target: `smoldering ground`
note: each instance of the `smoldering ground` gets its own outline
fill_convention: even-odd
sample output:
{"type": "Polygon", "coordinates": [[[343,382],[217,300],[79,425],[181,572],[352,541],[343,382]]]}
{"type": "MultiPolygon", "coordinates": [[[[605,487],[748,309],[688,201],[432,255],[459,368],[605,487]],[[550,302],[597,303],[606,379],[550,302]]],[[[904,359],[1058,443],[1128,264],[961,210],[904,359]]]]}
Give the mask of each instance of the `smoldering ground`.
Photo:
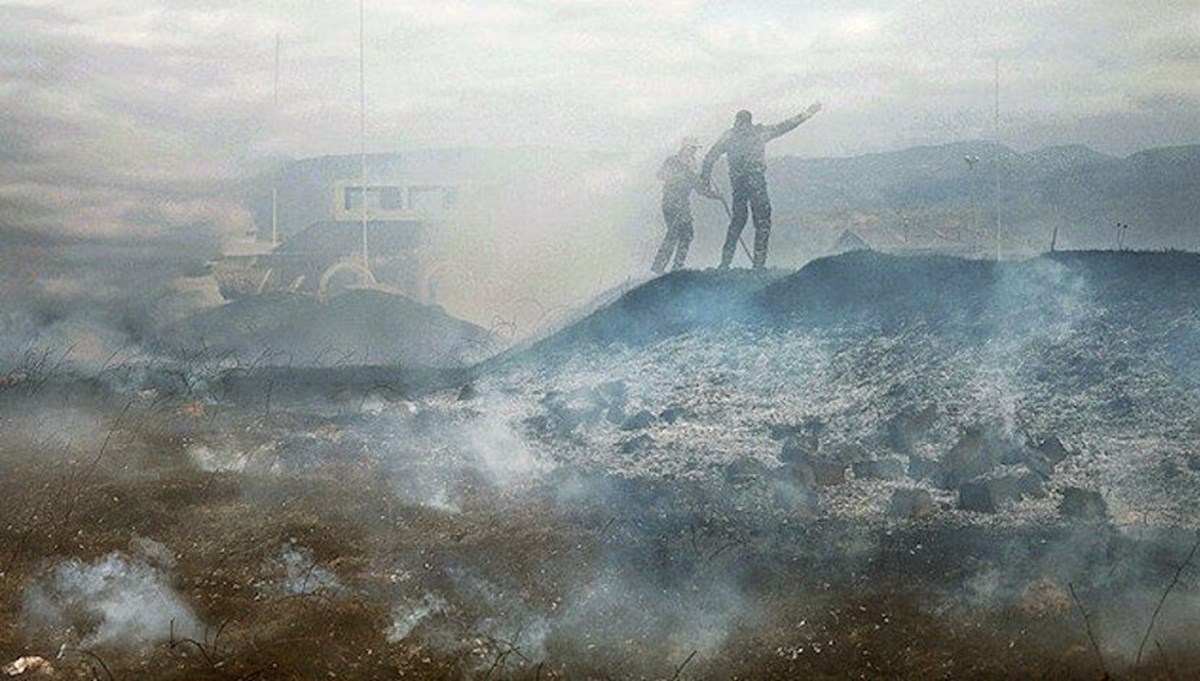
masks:
{"type": "MultiPolygon", "coordinates": [[[[183,678],[382,676],[510,678],[796,676],[926,677],[947,669],[993,677],[1033,674],[1088,679],[1109,672],[1165,679],[1194,663],[1189,633],[1197,615],[1189,502],[1196,472],[1188,456],[1187,404],[1172,397],[1195,383],[1174,347],[1194,323],[1167,312],[1149,319],[1151,333],[1135,338],[1119,320],[1142,306],[1113,276],[1118,256],[1070,256],[994,272],[989,264],[930,259],[914,270],[921,278],[959,267],[962,296],[935,298],[870,317],[871,286],[900,287],[916,263],[860,253],[796,276],[675,274],[599,310],[573,331],[444,383],[402,380],[320,387],[273,370],[273,391],[219,390],[219,375],[172,390],[149,390],[137,380],[88,382],[64,409],[61,388],[8,385],[6,419],[16,426],[4,441],[3,606],[0,653],[53,657],[62,646],[96,655],[118,673],[183,678]],[[1058,433],[1067,457],[1047,470],[1042,459],[996,464],[987,475],[1021,477],[1029,465],[1045,472],[1042,494],[1001,502],[996,513],[959,509],[959,492],[935,472],[964,441],[1017,447],[1025,431],[1058,433]],[[805,323],[780,323],[758,294],[803,284],[839,287],[847,317],[841,321],[813,309],[805,323]],[[127,592],[173,605],[137,621],[107,607],[127,592]],[[1071,487],[1097,492],[1104,505],[1072,517],[1061,510],[1071,487]],[[836,268],[866,261],[883,279],[849,283],[836,268]],[[1063,380],[1080,382],[1070,399],[1052,397],[1063,380]],[[894,503],[917,491],[928,496],[924,505],[894,503]],[[1130,372],[1105,371],[1112,362],[1129,363],[1130,372]]],[[[1177,290],[1187,263],[1162,254],[1157,265],[1185,267],[1160,277],[1177,290]]],[[[101,670],[94,658],[76,651],[59,663],[101,670]]]]}
{"type": "Polygon", "coordinates": [[[221,303],[220,297],[207,275],[206,262],[217,254],[218,239],[200,224],[192,232],[168,237],[151,235],[126,238],[90,238],[9,231],[1,235],[5,265],[0,281],[3,298],[0,308],[3,336],[0,357],[4,370],[99,369],[108,364],[128,363],[153,353],[150,342],[157,330],[198,310],[221,303]]]}

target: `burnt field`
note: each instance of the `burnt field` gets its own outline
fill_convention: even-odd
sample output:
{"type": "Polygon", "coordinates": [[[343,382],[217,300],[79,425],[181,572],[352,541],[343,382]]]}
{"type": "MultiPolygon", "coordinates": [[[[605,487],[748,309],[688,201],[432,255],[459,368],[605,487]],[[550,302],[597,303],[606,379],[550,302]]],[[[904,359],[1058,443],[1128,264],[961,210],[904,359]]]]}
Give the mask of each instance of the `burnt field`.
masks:
{"type": "Polygon", "coordinates": [[[15,366],[3,377],[0,470],[0,663],[20,678],[276,679],[307,678],[1191,678],[1197,666],[1196,504],[1200,470],[1195,257],[1178,254],[1087,253],[1002,264],[856,253],[765,276],[685,272],[651,281],[553,337],[470,369],[232,369],[212,363],[98,367],[91,372],[39,362],[15,366]]]}

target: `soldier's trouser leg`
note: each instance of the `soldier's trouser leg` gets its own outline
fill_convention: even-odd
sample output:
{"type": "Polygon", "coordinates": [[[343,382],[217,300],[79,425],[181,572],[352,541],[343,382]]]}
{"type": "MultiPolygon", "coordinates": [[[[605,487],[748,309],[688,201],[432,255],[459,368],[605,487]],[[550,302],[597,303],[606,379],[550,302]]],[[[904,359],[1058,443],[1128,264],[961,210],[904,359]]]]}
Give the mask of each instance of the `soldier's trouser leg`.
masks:
{"type": "Polygon", "coordinates": [[[765,177],[759,176],[752,182],[749,202],[752,213],[755,230],[755,236],[753,258],[753,268],[759,268],[765,267],[771,228],[771,206],[766,184],[765,177]]]}
{"type": "Polygon", "coordinates": [[[730,266],[737,249],[740,236],[746,224],[749,214],[749,208],[748,204],[750,197],[744,182],[733,181],[731,204],[731,220],[728,227],[726,239],[723,247],[720,268],[725,269],[730,266]]]}
{"type": "Polygon", "coordinates": [[[693,239],[694,231],[690,215],[681,217],[677,230],[677,242],[674,262],[672,268],[674,271],[683,267],[687,257],[690,245],[693,239]]]}
{"type": "Polygon", "coordinates": [[[670,213],[664,210],[664,217],[667,227],[667,231],[663,241],[655,256],[651,269],[655,274],[660,274],[664,271],[673,251],[674,251],[678,237],[677,229],[670,213]]]}

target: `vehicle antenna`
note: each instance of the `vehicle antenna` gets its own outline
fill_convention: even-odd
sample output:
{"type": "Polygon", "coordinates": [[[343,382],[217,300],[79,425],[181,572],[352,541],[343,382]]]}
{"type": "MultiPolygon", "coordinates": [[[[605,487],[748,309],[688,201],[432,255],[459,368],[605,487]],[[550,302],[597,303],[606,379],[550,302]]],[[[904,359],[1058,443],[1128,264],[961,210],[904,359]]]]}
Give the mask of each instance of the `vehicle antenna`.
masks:
{"type": "Polygon", "coordinates": [[[360,179],[362,206],[361,236],[363,265],[369,273],[370,269],[367,230],[368,219],[366,165],[365,114],[365,20],[364,0],[359,0],[359,25],[360,107],[360,179]]]}
{"type": "MultiPolygon", "coordinates": [[[[277,32],[275,44],[274,78],[273,101],[273,119],[277,119],[278,115],[279,93],[280,42],[280,34],[277,32]]],[[[278,221],[277,198],[278,180],[277,177],[272,187],[271,223],[272,227],[271,232],[271,243],[273,248],[278,245],[278,221]]]]}

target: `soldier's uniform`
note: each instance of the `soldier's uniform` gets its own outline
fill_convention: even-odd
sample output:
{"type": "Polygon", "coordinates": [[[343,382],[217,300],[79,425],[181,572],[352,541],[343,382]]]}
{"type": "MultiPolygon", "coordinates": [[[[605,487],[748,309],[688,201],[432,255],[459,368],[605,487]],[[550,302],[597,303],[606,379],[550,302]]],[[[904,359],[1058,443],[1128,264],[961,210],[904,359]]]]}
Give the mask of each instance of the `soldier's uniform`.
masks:
{"type": "Polygon", "coordinates": [[[713,166],[722,154],[727,155],[731,185],[731,218],[722,252],[720,268],[728,268],[732,262],[740,236],[751,213],[755,229],[753,265],[757,269],[765,266],[771,227],[771,208],[765,176],[765,147],[766,143],[794,129],[812,115],[808,111],[774,125],[752,124],[749,112],[743,111],[738,113],[735,125],[722,136],[704,158],[700,181],[704,187],[709,185],[713,166]]]}
{"type": "Polygon", "coordinates": [[[674,254],[672,269],[679,269],[684,265],[694,233],[690,202],[691,192],[699,186],[699,175],[693,163],[689,163],[677,154],[670,157],[663,162],[657,174],[659,180],[663,181],[662,200],[662,211],[667,230],[666,236],[655,257],[652,268],[655,273],[662,273],[674,254]]]}

